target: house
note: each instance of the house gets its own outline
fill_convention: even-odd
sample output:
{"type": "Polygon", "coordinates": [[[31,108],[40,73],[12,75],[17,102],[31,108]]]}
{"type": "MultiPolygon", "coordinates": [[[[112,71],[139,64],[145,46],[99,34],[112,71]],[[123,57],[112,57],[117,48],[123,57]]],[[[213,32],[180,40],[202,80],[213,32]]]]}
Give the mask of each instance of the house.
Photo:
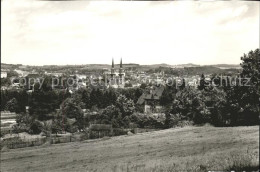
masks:
{"type": "Polygon", "coordinates": [[[14,71],[18,73],[19,77],[24,77],[28,75],[30,73],[27,71],[19,70],[15,69],[14,71]]]}
{"type": "Polygon", "coordinates": [[[12,130],[12,125],[13,127],[16,123],[16,118],[17,114],[13,112],[7,111],[1,111],[0,121],[1,123],[1,134],[4,135],[12,132],[13,128],[12,130]]]}
{"type": "Polygon", "coordinates": [[[1,71],[1,78],[7,78],[7,72],[1,71]]]}
{"type": "Polygon", "coordinates": [[[162,108],[162,106],[160,104],[160,99],[164,90],[164,86],[153,86],[146,92],[141,95],[138,100],[137,103],[138,104],[144,105],[144,112],[147,113],[153,113],[160,112],[162,108]]]}

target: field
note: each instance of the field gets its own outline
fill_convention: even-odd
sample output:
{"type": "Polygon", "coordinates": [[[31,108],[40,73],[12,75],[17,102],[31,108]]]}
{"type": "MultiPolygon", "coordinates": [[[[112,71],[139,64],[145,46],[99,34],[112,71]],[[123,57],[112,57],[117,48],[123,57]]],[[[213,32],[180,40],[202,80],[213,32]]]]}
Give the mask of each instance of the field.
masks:
{"type": "Polygon", "coordinates": [[[107,138],[62,144],[9,150],[1,152],[1,171],[95,171],[173,171],[195,171],[218,170],[249,170],[247,171],[257,170],[259,165],[259,126],[245,127],[240,127],[218,128],[207,126],[202,127],[188,127],[164,130],[147,133],[141,133],[136,135],[120,136],[111,138],[107,138]]]}

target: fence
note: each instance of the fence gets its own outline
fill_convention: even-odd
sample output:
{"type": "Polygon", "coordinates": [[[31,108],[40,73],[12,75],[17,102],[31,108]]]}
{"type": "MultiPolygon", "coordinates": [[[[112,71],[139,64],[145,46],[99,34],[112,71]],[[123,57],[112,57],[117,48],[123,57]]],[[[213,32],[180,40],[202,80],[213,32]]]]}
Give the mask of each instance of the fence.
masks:
{"type": "Polygon", "coordinates": [[[1,132],[0,130],[1,136],[2,136],[6,134],[11,134],[13,130],[12,128],[8,127],[1,127],[1,132]]]}
{"type": "Polygon", "coordinates": [[[1,148],[5,146],[6,147],[10,149],[22,148],[26,147],[35,146],[39,146],[45,143],[46,142],[46,138],[38,138],[34,140],[32,140],[26,139],[28,140],[21,139],[17,137],[13,138],[10,138],[2,141],[1,144],[1,148]]]}
{"type": "Polygon", "coordinates": [[[2,141],[1,142],[1,150],[4,146],[10,149],[23,148],[25,147],[38,146],[42,145],[48,142],[51,144],[55,144],[72,142],[91,139],[95,139],[99,138],[117,136],[121,135],[125,135],[130,131],[135,134],[139,133],[155,131],[159,130],[157,129],[134,128],[130,129],[115,128],[111,128],[107,126],[102,128],[101,126],[95,126],[91,131],[91,128],[88,132],[69,135],[51,135],[53,136],[47,138],[45,137],[33,139],[23,139],[19,137],[15,137],[6,139],[2,141]]]}
{"type": "Polygon", "coordinates": [[[68,136],[54,136],[46,138],[47,137],[32,139],[23,139],[19,137],[15,137],[6,139],[2,141],[1,142],[1,148],[6,147],[10,149],[23,148],[25,147],[38,146],[45,144],[47,142],[49,142],[51,144],[66,143],[75,141],[79,141],[80,139],[80,137],[70,135],[68,136]]]}
{"type": "Polygon", "coordinates": [[[79,137],[73,135],[70,135],[66,136],[53,136],[50,138],[49,139],[49,140],[51,144],[66,143],[70,142],[79,141],[81,140],[81,137],[77,136],[79,137]]]}

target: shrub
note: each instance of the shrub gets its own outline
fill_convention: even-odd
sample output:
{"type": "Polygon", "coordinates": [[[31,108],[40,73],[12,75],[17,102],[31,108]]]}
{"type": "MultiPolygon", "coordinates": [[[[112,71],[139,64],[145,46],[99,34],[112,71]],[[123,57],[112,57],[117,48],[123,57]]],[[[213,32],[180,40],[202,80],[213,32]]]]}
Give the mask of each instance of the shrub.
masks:
{"type": "Polygon", "coordinates": [[[139,113],[135,113],[133,114],[132,114],[129,118],[131,122],[137,124],[138,127],[141,128],[164,128],[164,122],[163,122],[159,120],[161,119],[157,118],[151,114],[152,115],[139,113]]]}
{"type": "Polygon", "coordinates": [[[113,135],[115,136],[126,135],[127,133],[127,131],[123,129],[119,128],[114,128],[113,131],[113,135]]]}
{"type": "Polygon", "coordinates": [[[29,133],[32,134],[40,134],[41,132],[42,126],[41,122],[40,122],[36,120],[35,120],[30,127],[29,133]]]}

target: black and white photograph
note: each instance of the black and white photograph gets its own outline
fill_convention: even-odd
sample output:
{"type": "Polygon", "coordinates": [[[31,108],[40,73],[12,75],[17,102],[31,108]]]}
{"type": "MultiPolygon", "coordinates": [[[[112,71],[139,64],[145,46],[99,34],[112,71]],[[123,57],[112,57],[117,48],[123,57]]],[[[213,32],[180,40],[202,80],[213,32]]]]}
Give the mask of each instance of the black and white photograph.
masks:
{"type": "Polygon", "coordinates": [[[260,78],[260,52],[259,48],[260,12],[260,1],[191,0],[155,1],[127,0],[123,1],[115,0],[1,0],[1,117],[0,172],[180,172],[259,172],[260,78]]]}

